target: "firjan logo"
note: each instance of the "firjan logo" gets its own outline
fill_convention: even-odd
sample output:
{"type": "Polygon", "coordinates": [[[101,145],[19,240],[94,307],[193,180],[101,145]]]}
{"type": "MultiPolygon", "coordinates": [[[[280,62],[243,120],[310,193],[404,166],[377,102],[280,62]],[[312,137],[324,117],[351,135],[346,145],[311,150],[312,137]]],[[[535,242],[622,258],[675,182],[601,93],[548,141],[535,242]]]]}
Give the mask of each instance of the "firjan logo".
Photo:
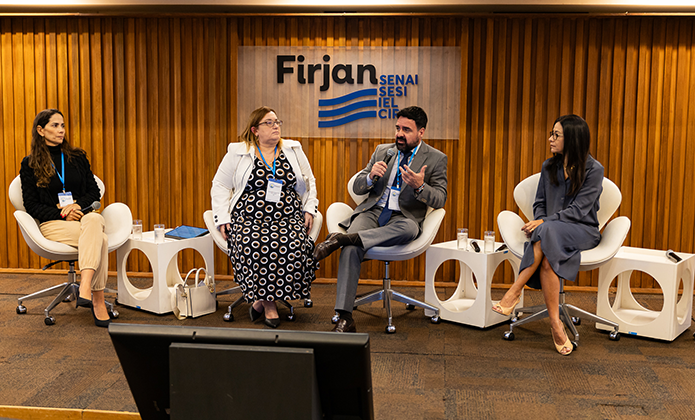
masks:
{"type": "Polygon", "coordinates": [[[340,126],[365,118],[395,119],[399,109],[399,100],[408,96],[408,89],[418,86],[418,75],[394,74],[377,76],[377,68],[372,64],[338,64],[331,66],[331,56],[326,54],[322,56],[323,64],[304,64],[307,58],[303,55],[277,55],[277,83],[284,83],[286,74],[296,74],[296,82],[301,85],[307,84],[313,85],[317,79],[321,82],[320,91],[324,92],[329,91],[332,82],[336,84],[359,85],[359,89],[338,97],[318,100],[318,128],[327,128],[340,126]]]}

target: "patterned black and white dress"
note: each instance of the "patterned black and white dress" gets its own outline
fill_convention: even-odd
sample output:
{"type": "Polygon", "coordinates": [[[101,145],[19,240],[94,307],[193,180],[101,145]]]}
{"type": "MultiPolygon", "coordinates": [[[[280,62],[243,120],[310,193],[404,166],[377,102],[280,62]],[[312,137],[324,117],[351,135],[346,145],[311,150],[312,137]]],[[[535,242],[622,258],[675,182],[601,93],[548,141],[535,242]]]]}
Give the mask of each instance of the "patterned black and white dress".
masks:
{"type": "Polygon", "coordinates": [[[232,210],[232,234],[230,238],[231,252],[230,257],[236,282],[240,285],[246,302],[253,302],[257,300],[293,300],[309,298],[311,284],[315,279],[315,271],[320,265],[313,258],[314,243],[309,237],[305,226],[301,198],[295,189],[296,177],[288,160],[281,150],[276,163],[276,178],[283,181],[280,201],[276,203],[265,201],[268,180],[273,175],[261,159],[255,158],[252,171],[244,191],[232,210]]]}

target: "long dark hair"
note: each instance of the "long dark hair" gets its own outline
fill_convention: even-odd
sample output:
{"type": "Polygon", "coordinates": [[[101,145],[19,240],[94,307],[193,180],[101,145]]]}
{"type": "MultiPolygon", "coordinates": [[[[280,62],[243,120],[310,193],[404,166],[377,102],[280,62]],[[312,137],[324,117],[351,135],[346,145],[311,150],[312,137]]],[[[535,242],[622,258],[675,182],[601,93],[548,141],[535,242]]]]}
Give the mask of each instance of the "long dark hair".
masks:
{"type": "MultiPolygon", "coordinates": [[[[37,180],[37,186],[43,188],[47,187],[51,179],[55,173],[52,160],[47,146],[44,137],[39,134],[37,128],[38,126],[45,128],[54,114],[59,114],[64,117],[62,113],[56,109],[47,109],[38,113],[33,121],[32,133],[31,152],[29,156],[29,165],[34,171],[35,176],[37,180]]],[[[65,136],[61,145],[61,149],[67,158],[69,163],[75,157],[86,153],[80,148],[72,147],[65,136]]]]}
{"type": "Polygon", "coordinates": [[[585,180],[585,174],[586,162],[589,156],[590,136],[589,127],[584,119],[574,114],[558,117],[553,125],[557,123],[561,124],[563,128],[564,141],[563,154],[557,153],[551,158],[549,166],[549,179],[553,185],[558,185],[557,172],[562,167],[567,160],[567,173],[570,180],[570,188],[567,195],[572,196],[576,194],[582,186],[585,180]]]}

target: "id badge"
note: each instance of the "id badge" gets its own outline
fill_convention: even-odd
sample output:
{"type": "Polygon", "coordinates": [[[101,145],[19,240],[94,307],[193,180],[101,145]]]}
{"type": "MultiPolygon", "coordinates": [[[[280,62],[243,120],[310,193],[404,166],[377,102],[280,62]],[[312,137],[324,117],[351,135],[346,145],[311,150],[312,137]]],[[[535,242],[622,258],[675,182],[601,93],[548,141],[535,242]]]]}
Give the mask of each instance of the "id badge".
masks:
{"type": "Polygon", "coordinates": [[[60,208],[63,208],[74,203],[74,201],[71,192],[64,192],[58,194],[60,208]]]}
{"type": "Polygon", "coordinates": [[[400,211],[399,203],[399,199],[400,193],[401,192],[400,188],[394,187],[390,188],[388,208],[391,210],[396,211],[400,211]]]}
{"type": "Polygon", "coordinates": [[[269,179],[266,194],[266,201],[275,203],[280,202],[281,198],[281,193],[282,189],[283,181],[274,179],[269,179]]]}

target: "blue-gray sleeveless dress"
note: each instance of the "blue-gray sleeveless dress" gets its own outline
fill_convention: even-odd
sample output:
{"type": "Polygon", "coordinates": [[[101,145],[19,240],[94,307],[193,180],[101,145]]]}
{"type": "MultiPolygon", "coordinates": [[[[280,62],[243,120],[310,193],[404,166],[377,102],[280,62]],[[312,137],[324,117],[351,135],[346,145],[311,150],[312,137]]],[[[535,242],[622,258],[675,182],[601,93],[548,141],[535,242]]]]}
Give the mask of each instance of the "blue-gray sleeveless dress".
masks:
{"type": "MultiPolygon", "coordinates": [[[[560,167],[557,174],[558,185],[553,185],[548,176],[549,158],[543,164],[534,204],[534,220],[544,219],[543,223],[534,230],[529,241],[524,244],[524,252],[520,266],[520,272],[532,265],[534,261],[533,244],[540,240],[543,253],[558,277],[572,281],[576,279],[581,260],[581,251],[591,249],[598,245],[601,237],[597,215],[604,174],[604,167],[590,155],[586,164],[584,183],[575,196],[567,196],[570,186],[569,178],[565,180],[563,171],[560,167]]],[[[528,286],[540,289],[540,265],[527,284],[528,286]]]]}

